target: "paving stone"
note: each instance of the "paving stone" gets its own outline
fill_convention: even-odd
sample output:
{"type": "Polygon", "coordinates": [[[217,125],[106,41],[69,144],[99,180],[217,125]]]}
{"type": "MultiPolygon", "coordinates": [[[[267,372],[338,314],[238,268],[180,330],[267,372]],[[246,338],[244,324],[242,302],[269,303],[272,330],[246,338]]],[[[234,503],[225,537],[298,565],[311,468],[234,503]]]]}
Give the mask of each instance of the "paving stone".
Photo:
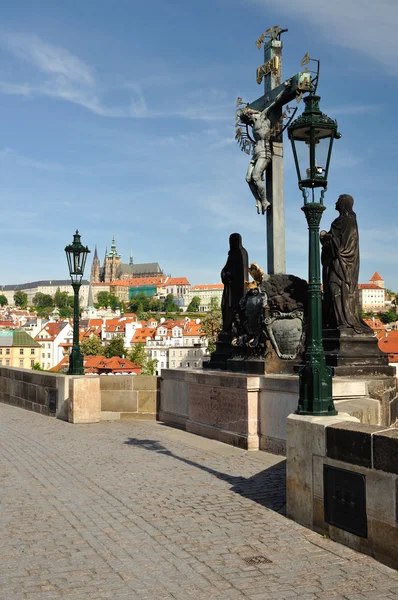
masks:
{"type": "Polygon", "coordinates": [[[247,452],[152,422],[108,422],[77,426],[0,403],[0,600],[242,600],[326,599],[343,600],[398,599],[398,573],[366,556],[323,538],[284,517],[285,497],[285,462],[283,458],[262,452],[247,452]],[[244,559],[263,556],[271,563],[250,565],[244,559]]]}

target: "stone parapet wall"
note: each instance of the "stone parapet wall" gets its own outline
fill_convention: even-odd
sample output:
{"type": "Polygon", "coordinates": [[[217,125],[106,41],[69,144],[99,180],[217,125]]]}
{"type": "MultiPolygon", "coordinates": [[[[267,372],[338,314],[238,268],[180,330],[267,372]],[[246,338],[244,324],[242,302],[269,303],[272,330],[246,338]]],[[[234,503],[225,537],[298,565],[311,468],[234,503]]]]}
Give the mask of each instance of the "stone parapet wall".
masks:
{"type": "Polygon", "coordinates": [[[121,376],[100,376],[99,381],[101,397],[101,411],[109,413],[120,413],[120,419],[156,419],[159,408],[160,384],[160,377],[155,376],[133,375],[125,375],[121,376]]]}
{"type": "Polygon", "coordinates": [[[69,390],[66,376],[61,374],[45,373],[26,369],[7,367],[0,367],[0,401],[15,406],[50,416],[56,416],[60,418],[67,419],[69,390]]]}
{"type": "Polygon", "coordinates": [[[334,417],[315,417],[290,415],[287,424],[287,513],[289,517],[301,524],[361,552],[367,553],[391,567],[398,568],[398,429],[360,423],[357,419],[348,415],[340,414],[334,417]]]}
{"type": "MultiPolygon", "coordinates": [[[[297,409],[299,393],[299,377],[294,375],[269,374],[260,376],[214,370],[166,369],[162,371],[160,410],[159,416],[162,421],[182,427],[191,432],[248,449],[254,450],[258,449],[279,454],[286,454],[286,418],[297,409]]],[[[361,422],[380,424],[380,400],[368,397],[368,382],[361,380],[336,377],[333,380],[333,395],[337,410],[358,417],[361,422]]]]}

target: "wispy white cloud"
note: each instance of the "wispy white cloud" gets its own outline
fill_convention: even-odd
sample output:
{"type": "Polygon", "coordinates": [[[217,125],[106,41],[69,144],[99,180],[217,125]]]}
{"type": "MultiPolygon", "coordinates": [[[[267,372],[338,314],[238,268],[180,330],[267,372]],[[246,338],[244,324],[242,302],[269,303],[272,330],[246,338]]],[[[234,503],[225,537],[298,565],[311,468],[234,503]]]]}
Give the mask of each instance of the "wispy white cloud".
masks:
{"type": "Polygon", "coordinates": [[[38,36],[30,34],[4,32],[0,34],[0,43],[11,53],[17,57],[31,63],[42,71],[51,75],[64,77],[68,80],[77,82],[88,85],[93,85],[95,81],[92,73],[92,69],[81,60],[64,48],[48,44],[41,40],[38,36]]]}
{"type": "Polygon", "coordinates": [[[20,82],[0,80],[0,93],[12,95],[21,95],[27,97],[37,97],[44,96],[59,99],[79,105],[100,116],[118,118],[175,118],[204,121],[217,121],[231,119],[232,104],[226,102],[226,93],[222,90],[210,88],[193,90],[188,98],[184,99],[185,104],[164,110],[149,109],[141,86],[138,82],[128,81],[116,87],[128,90],[130,97],[129,101],[119,106],[108,106],[105,100],[106,94],[101,90],[92,67],[66,49],[43,41],[36,35],[21,33],[0,32],[0,45],[13,56],[24,61],[39,70],[43,75],[43,79],[38,81],[36,74],[27,82],[20,82]]]}
{"type": "MultiPolygon", "coordinates": [[[[398,3],[394,0],[359,0],[348,2],[344,0],[335,0],[331,2],[315,0],[285,0],[283,6],[286,11],[292,14],[297,14],[304,19],[306,23],[311,22],[318,27],[321,34],[334,44],[349,48],[366,55],[383,66],[388,71],[395,76],[398,76],[398,64],[396,58],[398,51],[398,37],[396,33],[398,26],[398,3]]],[[[280,9],[280,0],[250,0],[264,7],[264,12],[269,10],[270,4],[280,9]]]]}

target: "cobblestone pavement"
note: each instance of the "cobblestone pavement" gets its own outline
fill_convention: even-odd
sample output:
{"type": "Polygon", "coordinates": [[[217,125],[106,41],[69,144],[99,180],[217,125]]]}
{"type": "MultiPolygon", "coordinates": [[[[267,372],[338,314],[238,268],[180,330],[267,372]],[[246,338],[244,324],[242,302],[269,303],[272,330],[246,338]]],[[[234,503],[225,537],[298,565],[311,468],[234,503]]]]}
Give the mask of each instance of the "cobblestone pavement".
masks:
{"type": "Polygon", "coordinates": [[[398,572],[297,525],[284,516],[284,459],[265,453],[249,453],[155,423],[141,422],[114,422],[89,425],[72,425],[0,403],[0,600],[50,600],[55,599],[86,600],[169,600],[237,600],[328,599],[341,600],[398,599],[398,572]]]}

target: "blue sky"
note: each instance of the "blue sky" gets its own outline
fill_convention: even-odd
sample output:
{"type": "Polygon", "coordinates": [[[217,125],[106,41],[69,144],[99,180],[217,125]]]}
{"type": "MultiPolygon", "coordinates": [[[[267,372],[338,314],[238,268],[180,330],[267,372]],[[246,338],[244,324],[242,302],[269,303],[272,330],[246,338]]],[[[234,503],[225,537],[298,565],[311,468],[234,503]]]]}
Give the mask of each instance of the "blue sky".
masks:
{"type": "MultiPolygon", "coordinates": [[[[234,142],[234,114],[237,95],[251,102],[263,93],[255,81],[256,67],[262,63],[262,54],[254,44],[259,35],[272,25],[290,29],[284,36],[284,78],[298,73],[304,52],[321,60],[320,96],[322,109],[337,120],[343,137],[335,144],[322,227],[327,229],[336,215],[333,204],[340,193],[353,194],[360,230],[362,283],[378,270],[390,288],[398,291],[396,193],[396,109],[398,66],[398,5],[396,0],[360,0],[324,2],[305,0],[154,0],[149,4],[132,0],[39,0],[16,0],[3,6],[0,33],[0,191],[2,200],[0,284],[68,277],[64,250],[77,226],[90,249],[97,245],[101,261],[114,233],[125,263],[132,247],[135,262],[158,262],[167,274],[187,276],[192,284],[216,283],[227,256],[229,234],[238,230],[251,259],[266,268],[265,218],[256,214],[254,202],[245,180],[248,158],[234,142]]],[[[307,230],[289,144],[285,144],[285,192],[287,271],[307,277],[307,230]]]]}

